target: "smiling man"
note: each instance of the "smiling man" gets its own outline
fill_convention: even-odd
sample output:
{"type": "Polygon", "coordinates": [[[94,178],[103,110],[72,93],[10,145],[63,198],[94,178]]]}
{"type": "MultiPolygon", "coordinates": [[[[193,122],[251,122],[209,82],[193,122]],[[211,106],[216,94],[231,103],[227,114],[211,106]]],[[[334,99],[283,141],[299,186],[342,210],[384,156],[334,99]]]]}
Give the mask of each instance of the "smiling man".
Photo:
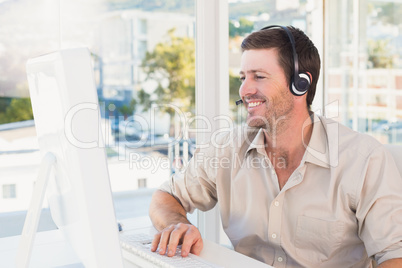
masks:
{"type": "Polygon", "coordinates": [[[214,207],[218,201],[223,228],[237,251],[276,267],[371,267],[371,259],[375,259],[383,267],[402,267],[402,224],[402,179],[390,154],[373,138],[353,131],[331,120],[314,114],[310,109],[315,93],[320,67],[320,60],[317,49],[308,37],[301,31],[292,27],[270,26],[251,34],[243,40],[240,77],[242,81],[239,93],[248,112],[246,127],[217,135],[208,148],[197,149],[185,172],[176,174],[154,194],[150,208],[150,215],[155,227],[160,231],[154,238],[152,249],[171,256],[178,244],[182,244],[182,255],[186,256],[189,252],[199,254],[203,246],[200,232],[186,219],[186,213],[199,209],[205,211],[214,207]]]}

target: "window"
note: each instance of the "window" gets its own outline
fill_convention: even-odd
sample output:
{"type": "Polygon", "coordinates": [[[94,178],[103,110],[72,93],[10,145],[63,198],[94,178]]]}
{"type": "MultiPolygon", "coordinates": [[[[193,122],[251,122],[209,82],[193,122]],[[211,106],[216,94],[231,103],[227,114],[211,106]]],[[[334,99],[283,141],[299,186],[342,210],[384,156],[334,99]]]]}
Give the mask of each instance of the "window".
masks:
{"type": "Polygon", "coordinates": [[[146,35],[147,33],[147,20],[145,19],[140,19],[138,22],[138,32],[143,35],[146,35]]]}
{"type": "Polygon", "coordinates": [[[141,188],[146,188],[147,186],[147,179],[145,178],[139,178],[138,181],[138,186],[139,190],[141,188]]]}
{"type": "MultiPolygon", "coordinates": [[[[0,204],[0,237],[20,234],[25,215],[41,161],[29,99],[29,94],[25,71],[26,61],[30,58],[60,49],[87,46],[91,53],[101,110],[103,127],[106,139],[109,171],[117,218],[148,215],[147,206],[154,190],[172,174],[173,156],[190,150],[195,138],[190,136],[185,142],[177,138],[179,146],[172,144],[182,131],[184,121],[176,121],[177,128],[169,128],[175,124],[174,114],[165,104],[173,103],[184,116],[195,116],[195,32],[188,29],[195,29],[195,0],[185,0],[175,1],[175,5],[153,1],[130,2],[61,0],[56,1],[38,0],[3,1],[0,5],[0,67],[0,101],[0,184],[5,186],[0,189],[3,198],[14,199],[0,204]],[[186,68],[185,84],[173,85],[169,82],[174,79],[167,70],[169,64],[173,67],[186,68]],[[143,64],[147,53],[151,55],[148,61],[159,58],[168,65],[153,73],[152,68],[143,64]],[[166,58],[180,56],[184,51],[186,56],[175,62],[166,58]],[[11,216],[21,224],[6,224],[11,216]],[[154,53],[157,46],[170,54],[154,53]],[[191,141],[190,148],[183,150],[183,144],[191,141]],[[135,194],[139,187],[143,189],[139,195],[135,194]],[[126,203],[132,204],[128,214],[126,203]],[[15,193],[17,180],[19,194],[15,193]],[[162,92],[172,89],[166,95],[162,92]]],[[[53,224],[39,227],[43,230],[55,228],[53,224]]],[[[48,213],[42,213],[43,217],[50,217],[48,213]]],[[[44,204],[45,212],[48,205],[44,204]]],[[[42,222],[52,222],[46,219],[42,222]]]]}
{"type": "Polygon", "coordinates": [[[147,51],[147,41],[140,41],[138,45],[138,56],[141,60],[142,59],[144,58],[147,51]]]}
{"type": "MultiPolygon", "coordinates": [[[[242,0],[214,1],[183,0],[175,6],[153,1],[142,1],[143,5],[109,1],[68,1],[23,0],[2,2],[0,12],[0,75],[0,84],[0,185],[12,185],[19,180],[17,197],[15,187],[7,190],[15,199],[28,198],[41,161],[30,108],[24,65],[28,58],[62,48],[85,46],[91,49],[102,111],[103,123],[108,132],[107,148],[109,171],[118,217],[132,217],[132,213],[125,213],[119,206],[127,195],[121,194],[128,191],[135,193],[138,188],[149,188],[149,195],[131,195],[143,201],[141,208],[129,208],[147,216],[146,206],[154,189],[173,172],[173,168],[187,159],[182,153],[193,153],[195,136],[183,132],[185,140],[168,146],[182,131],[183,120],[187,120],[196,114],[195,101],[201,103],[201,113],[223,112],[229,106],[234,121],[240,123],[244,118],[240,108],[235,107],[234,102],[238,97],[238,74],[240,63],[240,41],[249,32],[271,24],[294,25],[306,31],[318,48],[323,59],[323,72],[316,96],[316,109],[325,106],[326,113],[336,114],[336,119],[356,130],[369,133],[385,143],[401,143],[402,123],[401,22],[399,16],[402,4],[398,1],[325,1],[325,15],[323,11],[323,1],[246,1],[242,0]],[[197,85],[201,90],[195,92],[195,71],[188,72],[182,93],[173,98],[167,70],[156,72],[142,62],[154,60],[161,54],[153,53],[158,45],[164,53],[175,47],[171,45],[177,41],[189,44],[186,48],[190,56],[195,54],[195,41],[205,47],[196,37],[213,31],[223,17],[228,28],[227,38],[215,40],[218,47],[198,58],[197,85]],[[229,61],[228,67],[219,68],[219,75],[208,73],[208,66],[229,61]],[[195,23],[195,4],[205,7],[198,15],[206,18],[201,25],[195,23]],[[182,113],[182,117],[175,116],[164,104],[174,104],[182,113]],[[215,88],[231,90],[216,98],[215,88]],[[142,118],[141,125],[121,122],[142,118]],[[154,146],[139,145],[144,139],[152,141],[154,146]],[[219,12],[226,5],[230,11],[219,12]],[[5,177],[12,178],[13,182],[3,181],[5,177]],[[224,54],[217,51],[229,51],[228,58],[224,54]],[[205,30],[201,35],[202,26],[205,30]]],[[[22,231],[1,228],[0,236],[17,235],[22,231]]],[[[188,69],[196,69],[192,56],[181,64],[188,69]]],[[[13,208],[13,212],[26,210],[28,202],[20,202],[13,208]]],[[[7,220],[9,210],[1,210],[0,225],[7,220]]],[[[216,229],[215,213],[207,230],[216,229]]],[[[211,218],[210,213],[204,220],[204,228],[211,218]]],[[[18,215],[23,222],[24,212],[18,215]]]]}
{"type": "MultiPolygon", "coordinates": [[[[236,106],[235,101],[239,99],[239,88],[241,84],[239,77],[241,53],[241,43],[245,37],[253,31],[257,31],[264,27],[271,25],[292,25],[302,30],[312,39],[319,51],[323,49],[321,47],[322,41],[319,39],[323,32],[315,25],[322,25],[322,17],[320,16],[322,8],[318,1],[272,1],[268,0],[254,1],[229,0],[229,37],[229,105],[233,122],[237,124],[245,123],[247,110],[240,106],[236,106]]],[[[317,83],[317,93],[313,105],[313,110],[321,108],[321,104],[322,86],[317,83]]],[[[226,245],[231,245],[221,229],[219,242],[226,245]]]]}
{"type": "Polygon", "coordinates": [[[326,34],[326,57],[327,63],[325,67],[326,95],[329,111],[342,123],[360,132],[366,132],[376,138],[383,143],[402,143],[402,69],[401,31],[402,21],[400,17],[402,6],[401,1],[384,1],[362,0],[360,1],[328,1],[326,16],[327,29],[326,34]]]}
{"type": "MultiPolygon", "coordinates": [[[[321,17],[322,4],[312,1],[271,1],[267,0],[259,1],[251,1],[231,0],[229,3],[229,66],[230,96],[229,105],[234,122],[239,123],[244,122],[246,117],[246,111],[239,106],[235,106],[235,101],[239,99],[239,92],[240,82],[239,78],[241,51],[240,46],[243,40],[247,35],[264,27],[271,25],[292,25],[304,31],[312,40],[320,52],[322,57],[322,41],[320,38],[323,30],[315,25],[322,25],[322,15],[321,17]]],[[[317,92],[313,105],[313,110],[318,110],[322,108],[321,97],[322,86],[318,83],[317,92]]]]}
{"type": "Polygon", "coordinates": [[[14,184],[6,184],[4,185],[3,186],[3,199],[9,199],[16,198],[16,185],[14,184]]]}

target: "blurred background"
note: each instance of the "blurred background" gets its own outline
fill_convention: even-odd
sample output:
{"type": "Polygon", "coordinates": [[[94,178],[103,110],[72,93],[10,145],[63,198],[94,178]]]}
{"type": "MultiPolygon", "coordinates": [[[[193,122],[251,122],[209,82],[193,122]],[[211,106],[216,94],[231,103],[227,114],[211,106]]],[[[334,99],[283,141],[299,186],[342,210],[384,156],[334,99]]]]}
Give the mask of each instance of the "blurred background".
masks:
{"type": "MultiPolygon", "coordinates": [[[[196,34],[195,0],[87,0],[0,0],[0,237],[20,235],[41,160],[29,96],[25,65],[28,59],[63,48],[86,47],[90,50],[101,112],[103,134],[106,144],[110,177],[117,219],[147,215],[152,192],[172,174],[183,168],[195,150],[195,136],[188,130],[195,115],[195,100],[196,84],[195,44],[196,34]],[[147,124],[138,124],[137,117],[142,117],[147,124]]],[[[227,0],[229,11],[228,29],[229,73],[229,88],[221,89],[229,91],[228,101],[234,124],[242,123],[241,111],[233,105],[238,96],[241,40],[248,34],[270,24],[294,25],[307,33],[319,49],[322,59],[322,69],[313,111],[326,115],[356,130],[373,136],[383,143],[402,144],[402,21],[402,0],[377,0],[289,0],[227,0]]],[[[55,229],[46,202],[42,211],[39,230],[55,229]]]]}

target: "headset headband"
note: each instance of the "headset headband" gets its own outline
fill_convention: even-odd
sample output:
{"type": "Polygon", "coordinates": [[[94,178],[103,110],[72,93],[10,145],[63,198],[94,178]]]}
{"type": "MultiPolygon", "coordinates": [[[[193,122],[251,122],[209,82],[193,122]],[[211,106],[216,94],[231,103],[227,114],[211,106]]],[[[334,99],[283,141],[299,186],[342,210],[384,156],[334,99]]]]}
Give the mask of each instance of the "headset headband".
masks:
{"type": "Polygon", "coordinates": [[[271,25],[263,28],[260,30],[264,30],[272,28],[279,28],[283,29],[286,33],[290,41],[292,49],[293,59],[293,78],[291,82],[290,89],[293,94],[297,96],[300,96],[306,93],[310,85],[310,77],[306,74],[299,74],[298,57],[297,53],[296,52],[296,48],[295,41],[293,35],[287,27],[279,25],[271,25]]]}
{"type": "Polygon", "coordinates": [[[279,25],[271,25],[263,28],[260,30],[264,30],[272,28],[281,28],[285,31],[288,36],[291,43],[292,50],[293,54],[294,66],[294,75],[299,73],[298,70],[298,57],[296,52],[295,41],[293,35],[289,30],[287,27],[279,25]]]}

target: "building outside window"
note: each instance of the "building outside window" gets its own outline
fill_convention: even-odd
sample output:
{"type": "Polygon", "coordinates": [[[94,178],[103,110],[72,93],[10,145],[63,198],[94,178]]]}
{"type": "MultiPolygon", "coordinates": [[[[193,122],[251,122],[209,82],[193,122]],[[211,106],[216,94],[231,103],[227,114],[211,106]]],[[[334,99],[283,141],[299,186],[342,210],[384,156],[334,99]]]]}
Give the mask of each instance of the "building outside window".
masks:
{"type": "Polygon", "coordinates": [[[402,23],[400,16],[402,5],[401,1],[383,1],[361,0],[359,1],[326,1],[328,5],[326,13],[326,47],[326,65],[324,70],[326,82],[326,101],[332,114],[337,115],[339,121],[359,132],[365,132],[377,138],[381,143],[402,144],[402,68],[402,23]]]}
{"type": "MultiPolygon", "coordinates": [[[[116,3],[112,1],[88,1],[84,3],[78,0],[68,1],[24,0],[22,1],[4,1],[0,3],[0,61],[0,109],[0,180],[2,200],[0,204],[0,237],[20,234],[41,161],[30,103],[25,68],[26,61],[30,58],[57,50],[84,46],[90,49],[102,116],[102,129],[104,133],[110,178],[117,218],[121,219],[148,215],[148,207],[153,191],[172,174],[173,170],[170,164],[177,149],[180,155],[183,151],[183,141],[178,148],[173,144],[182,128],[182,122],[178,122],[178,129],[170,128],[174,118],[174,113],[169,114],[158,101],[162,99],[156,90],[169,87],[171,76],[164,76],[163,65],[160,72],[149,71],[143,65],[147,53],[152,54],[153,58],[164,56],[154,52],[157,46],[167,50],[175,45],[190,56],[182,60],[180,68],[186,67],[188,72],[189,90],[195,91],[195,75],[195,32],[195,0],[182,0],[173,6],[168,3],[156,4],[152,1],[148,1],[144,4],[116,3]],[[143,118],[149,127],[137,128],[135,120],[130,121],[134,115],[143,118]],[[147,144],[136,146],[141,138],[149,140],[147,144]],[[125,119],[129,124],[118,124],[125,119]],[[136,193],[141,187],[141,194],[136,193]]],[[[195,99],[187,98],[182,102],[177,96],[175,102],[180,111],[189,116],[194,112],[195,99]]],[[[45,201],[39,230],[57,228],[51,221],[48,205],[45,201]]]]}
{"type": "Polygon", "coordinates": [[[141,188],[147,188],[147,179],[145,178],[139,178],[138,181],[138,186],[139,190],[141,188]]]}
{"type": "Polygon", "coordinates": [[[2,186],[3,194],[3,199],[10,199],[15,198],[17,197],[16,192],[16,184],[5,184],[2,186]]]}

